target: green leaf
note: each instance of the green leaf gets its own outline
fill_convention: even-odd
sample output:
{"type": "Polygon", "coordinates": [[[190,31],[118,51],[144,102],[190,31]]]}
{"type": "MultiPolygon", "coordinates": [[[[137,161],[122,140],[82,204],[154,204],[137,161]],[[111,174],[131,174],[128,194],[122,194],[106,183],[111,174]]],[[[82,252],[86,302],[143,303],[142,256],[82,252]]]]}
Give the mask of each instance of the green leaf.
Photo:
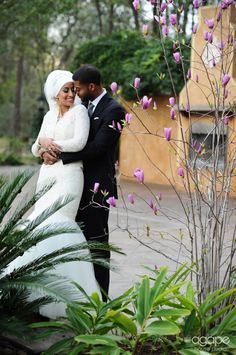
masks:
{"type": "Polygon", "coordinates": [[[54,344],[42,354],[47,355],[52,355],[59,354],[62,350],[63,352],[64,353],[69,353],[69,351],[71,347],[71,343],[73,342],[73,338],[65,339],[63,339],[58,342],[54,344]]]}
{"type": "MultiPolygon", "coordinates": [[[[235,293],[236,293],[236,288],[235,288],[228,290],[216,297],[215,298],[211,303],[209,302],[205,304],[204,303],[204,307],[201,307],[200,305],[199,309],[203,314],[207,312],[209,310],[214,307],[222,301],[227,298],[231,295],[235,293]]],[[[205,301],[203,302],[205,303],[205,301]]]]}
{"type": "Polygon", "coordinates": [[[196,311],[194,308],[191,312],[190,316],[186,319],[184,324],[183,331],[184,336],[188,336],[188,335],[192,334],[192,333],[196,327],[197,323],[198,325],[198,320],[196,316],[196,311]]]}
{"type": "Polygon", "coordinates": [[[75,337],[74,340],[78,342],[79,343],[84,343],[90,345],[102,345],[110,347],[117,347],[117,342],[122,340],[122,337],[117,336],[113,335],[102,335],[92,334],[90,335],[80,335],[75,337]]]}
{"type": "Polygon", "coordinates": [[[153,316],[158,317],[182,317],[190,315],[191,311],[187,309],[181,308],[183,309],[176,308],[172,308],[170,309],[163,309],[156,311],[153,315],[153,316]]]}
{"type": "Polygon", "coordinates": [[[150,312],[151,308],[150,299],[150,289],[149,278],[146,276],[145,276],[142,281],[140,286],[138,290],[137,299],[137,313],[136,317],[138,322],[141,326],[143,325],[150,312]]]}
{"type": "Polygon", "coordinates": [[[186,298],[192,302],[194,303],[195,299],[194,301],[194,293],[195,295],[193,287],[192,282],[190,282],[187,284],[186,293],[186,298]]]}
{"type": "Polygon", "coordinates": [[[233,307],[233,304],[230,304],[228,305],[217,312],[212,316],[207,317],[206,322],[207,326],[208,325],[214,322],[217,318],[223,314],[229,309],[233,307]]]}
{"type": "Polygon", "coordinates": [[[160,336],[171,335],[175,335],[180,333],[180,328],[174,323],[170,321],[164,320],[162,321],[155,321],[150,324],[144,329],[144,333],[146,333],[149,335],[160,336]]]}
{"type": "Polygon", "coordinates": [[[107,316],[112,319],[115,323],[121,325],[123,330],[124,329],[127,332],[131,333],[132,335],[136,335],[137,333],[137,328],[135,324],[132,320],[122,313],[118,311],[110,310],[109,312],[108,310],[107,316]]]}
{"type": "Polygon", "coordinates": [[[203,351],[196,349],[182,349],[184,350],[180,350],[179,353],[179,354],[184,355],[211,355],[211,353],[203,351]]]}
{"type": "Polygon", "coordinates": [[[220,335],[225,334],[227,335],[231,333],[234,328],[235,330],[236,324],[236,308],[235,308],[228,313],[217,327],[213,328],[212,333],[212,335],[220,335]]]}

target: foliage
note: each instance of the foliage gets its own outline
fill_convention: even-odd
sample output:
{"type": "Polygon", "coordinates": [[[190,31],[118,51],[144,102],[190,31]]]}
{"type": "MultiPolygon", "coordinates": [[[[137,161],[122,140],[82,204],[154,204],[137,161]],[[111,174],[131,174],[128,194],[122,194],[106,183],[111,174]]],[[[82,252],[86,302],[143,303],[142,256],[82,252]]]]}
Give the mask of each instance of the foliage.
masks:
{"type": "MultiPolygon", "coordinates": [[[[75,302],[67,306],[67,318],[58,322],[44,322],[40,324],[34,324],[33,327],[47,327],[46,336],[56,333],[71,332],[69,336],[55,344],[44,353],[44,355],[77,353],[100,354],[142,354],[149,342],[159,353],[166,354],[179,351],[183,354],[200,354],[201,346],[195,346],[191,340],[190,335],[200,336],[204,333],[213,336],[227,335],[231,342],[224,348],[226,352],[235,346],[233,339],[235,332],[233,325],[236,320],[235,309],[229,311],[230,307],[222,310],[221,314],[212,314],[215,305],[225,299],[229,297],[229,293],[224,293],[222,289],[211,295],[199,306],[195,302],[195,293],[191,283],[187,281],[190,270],[183,266],[170,276],[167,275],[167,268],[163,267],[159,270],[153,270],[154,277],[143,276],[140,282],[135,285],[118,297],[110,301],[106,304],[100,300],[96,293],[90,297],[84,292],[87,302],[75,302]],[[216,322],[219,317],[226,315],[227,321],[216,322]]],[[[214,351],[214,344],[207,344],[205,350],[214,351]]],[[[81,286],[77,286],[81,291],[81,286]]],[[[231,293],[236,293],[235,289],[231,293]]],[[[44,336],[43,331],[40,336],[44,336]]]]}
{"type": "MultiPolygon", "coordinates": [[[[155,38],[149,38],[145,39],[140,33],[128,30],[113,33],[109,36],[102,36],[82,44],[79,48],[73,64],[73,70],[85,63],[90,63],[101,69],[104,85],[110,87],[111,82],[115,81],[122,87],[122,94],[126,99],[136,99],[134,91],[131,86],[135,77],[141,77],[140,96],[144,95],[171,94],[172,90],[170,79],[164,58],[161,42],[155,38]],[[160,74],[165,75],[164,80],[160,80],[160,74]]],[[[166,55],[173,76],[173,80],[178,92],[184,86],[182,75],[182,70],[178,67],[173,59],[172,48],[173,40],[165,39],[166,55]]],[[[190,52],[187,46],[183,45],[183,51],[187,66],[190,52]]]]}
{"type": "Polygon", "coordinates": [[[62,233],[76,233],[78,230],[65,223],[51,224],[41,226],[41,223],[58,210],[72,200],[71,196],[60,198],[49,208],[45,209],[36,219],[24,224],[24,216],[40,197],[50,189],[52,184],[44,187],[38,192],[34,194],[28,199],[24,199],[19,205],[13,213],[12,209],[12,205],[25,185],[34,174],[30,172],[23,172],[10,179],[3,176],[0,180],[0,203],[1,207],[0,216],[0,222],[1,226],[0,233],[0,335],[5,334],[11,334],[21,336],[25,336],[29,330],[27,325],[29,322],[29,316],[34,311],[38,311],[40,306],[55,301],[68,301],[71,292],[75,292],[67,280],[56,275],[54,276],[52,269],[58,264],[70,261],[93,261],[108,267],[107,263],[102,260],[97,260],[96,255],[93,259],[87,249],[101,248],[115,250],[112,246],[82,243],[62,248],[50,253],[45,254],[26,264],[19,266],[16,261],[20,256],[29,251],[36,245],[42,241],[62,233]],[[34,293],[34,299],[29,299],[31,292],[39,289],[42,297],[34,293]]]}

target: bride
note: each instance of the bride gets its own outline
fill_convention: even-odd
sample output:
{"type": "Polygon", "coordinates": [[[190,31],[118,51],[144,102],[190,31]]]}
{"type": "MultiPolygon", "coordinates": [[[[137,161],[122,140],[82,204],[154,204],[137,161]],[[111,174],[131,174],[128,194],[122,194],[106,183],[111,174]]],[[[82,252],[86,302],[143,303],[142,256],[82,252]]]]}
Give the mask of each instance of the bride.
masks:
{"type": "MultiPolygon", "coordinates": [[[[32,147],[32,152],[35,156],[39,156],[39,151],[49,151],[55,154],[62,152],[81,151],[86,144],[89,132],[89,119],[86,108],[83,105],[75,103],[75,93],[72,75],[69,71],[61,70],[55,70],[48,75],[44,89],[46,98],[50,109],[45,116],[40,131],[36,140],[32,147]]],[[[73,163],[67,165],[63,165],[62,161],[58,160],[57,162],[51,165],[42,164],[40,171],[36,190],[39,190],[51,180],[55,180],[53,187],[43,196],[39,200],[35,205],[35,209],[28,219],[32,220],[48,207],[52,205],[60,196],[73,195],[75,199],[60,209],[45,221],[45,224],[60,222],[69,222],[72,227],[78,227],[75,221],[75,219],[82,193],[83,187],[83,165],[81,161],[73,163]]],[[[93,265],[88,262],[69,262],[55,267],[54,273],[67,278],[76,282],[82,286],[88,294],[95,292],[100,293],[99,288],[95,279],[93,265]]],[[[86,241],[82,232],[78,230],[78,233],[70,234],[62,234],[39,243],[32,252],[26,254],[27,262],[43,254],[49,253],[57,249],[70,245],[86,241]]],[[[61,303],[54,303],[43,307],[39,310],[41,314],[54,319],[65,314],[65,306],[61,303]]]]}

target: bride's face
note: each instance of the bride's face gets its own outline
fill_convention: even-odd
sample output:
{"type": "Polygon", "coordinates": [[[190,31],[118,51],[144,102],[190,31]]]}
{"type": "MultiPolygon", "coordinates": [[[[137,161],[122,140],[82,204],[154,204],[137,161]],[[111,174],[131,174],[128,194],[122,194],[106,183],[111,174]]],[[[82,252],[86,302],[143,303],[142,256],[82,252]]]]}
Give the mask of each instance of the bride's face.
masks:
{"type": "Polygon", "coordinates": [[[75,94],[74,83],[72,82],[68,82],[62,87],[57,96],[59,108],[70,108],[74,103],[76,92],[75,94]]]}

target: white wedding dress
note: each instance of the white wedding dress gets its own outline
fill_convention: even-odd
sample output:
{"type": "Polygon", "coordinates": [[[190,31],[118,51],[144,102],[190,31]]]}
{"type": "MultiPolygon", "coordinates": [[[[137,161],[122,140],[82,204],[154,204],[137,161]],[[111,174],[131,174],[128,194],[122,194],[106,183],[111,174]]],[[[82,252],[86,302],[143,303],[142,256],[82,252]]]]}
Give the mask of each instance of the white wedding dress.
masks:
{"type": "MultiPolygon", "coordinates": [[[[40,243],[33,249],[23,255],[21,259],[25,257],[24,263],[34,259],[37,257],[51,252],[62,247],[86,241],[83,234],[77,225],[75,219],[82,193],[83,187],[83,166],[81,161],[65,165],[64,166],[61,160],[52,165],[48,165],[42,164],[40,171],[36,191],[40,190],[43,186],[54,179],[55,183],[51,189],[35,204],[35,209],[28,219],[32,220],[61,196],[65,196],[71,194],[75,197],[73,201],[63,207],[46,220],[43,224],[46,225],[61,222],[69,222],[70,226],[78,228],[78,233],[62,234],[48,239],[40,243]]],[[[32,151],[35,156],[38,156],[38,141],[39,137],[50,137],[58,144],[63,152],[73,152],[81,150],[86,144],[89,132],[89,119],[86,108],[81,104],[73,107],[64,114],[63,118],[57,120],[57,112],[51,110],[45,115],[40,132],[36,141],[32,147],[32,151]]],[[[82,286],[89,295],[93,292],[100,294],[99,288],[95,279],[93,265],[88,262],[69,262],[56,266],[53,273],[67,278],[76,282],[82,286]]],[[[54,319],[65,314],[65,305],[62,303],[55,303],[41,307],[40,312],[41,314],[54,319]]]]}

